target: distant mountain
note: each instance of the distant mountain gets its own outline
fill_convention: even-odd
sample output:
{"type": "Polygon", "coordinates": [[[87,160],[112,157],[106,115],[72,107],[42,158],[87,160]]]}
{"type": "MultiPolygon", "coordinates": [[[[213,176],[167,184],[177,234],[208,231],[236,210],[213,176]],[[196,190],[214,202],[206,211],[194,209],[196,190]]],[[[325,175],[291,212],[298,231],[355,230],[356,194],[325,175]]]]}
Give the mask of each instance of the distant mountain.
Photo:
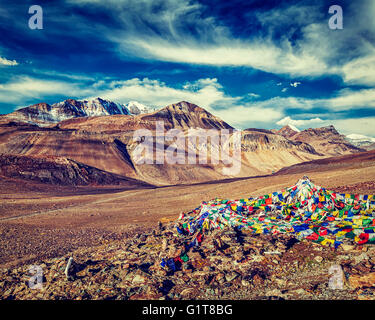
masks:
{"type": "MultiPolygon", "coordinates": [[[[223,164],[214,164],[210,162],[206,164],[149,164],[139,165],[134,161],[133,152],[138,144],[133,137],[134,130],[141,129],[154,130],[158,121],[163,121],[165,130],[176,128],[184,131],[192,128],[215,129],[229,129],[230,133],[234,129],[224,121],[199,106],[185,101],[181,101],[167,106],[154,112],[128,116],[130,115],[117,114],[100,117],[83,117],[80,112],[78,116],[59,122],[56,126],[42,127],[17,122],[13,120],[0,122],[0,154],[12,154],[43,158],[52,156],[66,158],[111,173],[155,184],[162,185],[181,183],[190,183],[229,178],[222,173],[223,164]]],[[[271,173],[285,166],[322,157],[308,144],[301,142],[289,140],[268,130],[258,129],[248,129],[241,133],[242,166],[238,176],[247,176],[271,173]]],[[[212,142],[193,143],[189,148],[197,153],[212,142]]],[[[174,141],[164,141],[164,149],[167,150],[174,141]]],[[[42,110],[48,113],[49,107],[45,105],[45,109],[35,108],[38,112],[42,110]]],[[[64,108],[65,104],[59,107],[64,108]]]]}
{"type": "Polygon", "coordinates": [[[154,112],[161,108],[147,106],[136,101],[131,101],[125,105],[128,110],[129,110],[131,114],[137,115],[141,114],[154,112]]]}
{"type": "Polygon", "coordinates": [[[370,151],[362,152],[351,154],[342,155],[333,157],[327,157],[306,162],[302,162],[289,167],[285,167],[278,171],[275,175],[294,174],[300,174],[305,175],[310,173],[308,172],[318,172],[329,171],[333,169],[338,170],[349,170],[361,168],[362,169],[368,167],[373,167],[375,159],[375,149],[370,151]]]}
{"type": "MultiPolygon", "coordinates": [[[[159,134],[154,131],[158,122],[163,122],[164,130],[177,129],[184,131],[195,128],[210,129],[227,129],[231,135],[234,129],[229,124],[197,105],[184,101],[172,104],[150,113],[150,108],[135,102],[122,105],[98,98],[90,101],[81,101],[70,99],[51,105],[42,103],[18,110],[9,115],[0,117],[0,154],[25,156],[40,159],[52,157],[61,157],[110,173],[147,182],[156,185],[166,185],[180,183],[192,183],[229,178],[222,171],[225,164],[209,162],[205,164],[186,162],[182,164],[157,163],[138,164],[133,155],[140,142],[134,139],[134,131],[140,129],[149,129],[153,135],[159,134]]],[[[241,160],[241,172],[232,177],[241,177],[268,174],[290,165],[312,160],[349,153],[353,153],[364,150],[350,144],[346,137],[339,134],[333,126],[299,131],[291,126],[286,126],[279,130],[272,130],[251,128],[241,131],[241,160]]],[[[193,159],[204,147],[211,154],[212,141],[194,141],[185,136],[185,147],[180,154],[193,159]]],[[[175,150],[175,140],[163,139],[153,144],[154,151],[157,145],[165,150],[175,150]]],[[[52,165],[53,172],[52,179],[57,175],[54,164],[31,160],[32,164],[39,167],[52,165]]],[[[222,146],[215,146],[213,153],[207,157],[211,159],[223,153],[222,146]]],[[[77,166],[71,162],[68,167],[61,167],[62,171],[71,172],[69,168],[77,166]]],[[[45,174],[35,170],[37,180],[45,174]]],[[[22,171],[33,173],[33,170],[22,170],[24,162],[20,162],[22,171]]],[[[9,169],[12,175],[16,174],[18,169],[9,169]]],[[[97,174],[91,168],[90,174],[97,174]]],[[[17,161],[30,161],[26,158],[17,161]]],[[[107,176],[109,180],[116,182],[117,178],[113,180],[107,176]]]]}
{"type": "Polygon", "coordinates": [[[375,138],[366,136],[365,135],[355,134],[349,134],[351,135],[347,135],[346,138],[350,143],[360,148],[363,148],[367,150],[371,150],[375,149],[375,138]]]}
{"type": "Polygon", "coordinates": [[[306,143],[312,146],[319,153],[328,156],[335,156],[359,152],[365,150],[351,144],[344,135],[339,134],[333,125],[314,129],[310,128],[296,133],[289,137],[289,139],[306,143]]]}
{"type": "Polygon", "coordinates": [[[369,145],[364,147],[366,150],[375,150],[375,143],[373,143],[369,145]]]}
{"type": "Polygon", "coordinates": [[[182,130],[192,128],[215,129],[233,129],[230,125],[225,122],[204,109],[198,106],[185,101],[182,101],[178,103],[169,105],[157,111],[150,113],[135,115],[131,117],[114,115],[109,117],[85,118],[78,118],[66,120],[59,123],[59,128],[70,129],[76,129],[97,132],[121,132],[142,129],[154,130],[156,127],[156,123],[162,121],[165,130],[174,129],[178,129],[182,130]]]}
{"type": "Polygon", "coordinates": [[[244,131],[252,131],[264,133],[271,134],[276,134],[271,130],[266,129],[254,128],[246,128],[248,129],[244,129],[244,131]]]}
{"type": "Polygon", "coordinates": [[[294,126],[290,125],[286,125],[279,130],[271,130],[276,134],[278,134],[283,136],[288,139],[295,135],[297,133],[301,131],[294,126]]]}
{"type": "Polygon", "coordinates": [[[249,172],[254,172],[251,174],[262,174],[265,172],[274,172],[286,166],[287,166],[306,161],[322,158],[322,155],[317,152],[311,145],[303,142],[289,140],[281,135],[272,132],[268,130],[248,128],[242,132],[241,146],[243,162],[243,167],[249,172]]]}
{"type": "Polygon", "coordinates": [[[102,116],[119,114],[126,115],[130,114],[130,112],[125,105],[119,104],[99,98],[97,98],[90,100],[85,100],[81,101],[72,99],[68,99],[61,102],[50,105],[46,103],[40,103],[24,108],[15,111],[5,116],[19,121],[23,121],[33,123],[56,123],[68,119],[82,117],[102,116]]]}
{"type": "Polygon", "coordinates": [[[180,128],[185,129],[192,128],[215,129],[233,129],[230,125],[225,122],[204,109],[194,104],[185,101],[181,101],[181,102],[174,104],[169,105],[153,113],[149,114],[141,115],[141,120],[152,121],[163,121],[164,125],[167,129],[172,128],[180,128]]]}

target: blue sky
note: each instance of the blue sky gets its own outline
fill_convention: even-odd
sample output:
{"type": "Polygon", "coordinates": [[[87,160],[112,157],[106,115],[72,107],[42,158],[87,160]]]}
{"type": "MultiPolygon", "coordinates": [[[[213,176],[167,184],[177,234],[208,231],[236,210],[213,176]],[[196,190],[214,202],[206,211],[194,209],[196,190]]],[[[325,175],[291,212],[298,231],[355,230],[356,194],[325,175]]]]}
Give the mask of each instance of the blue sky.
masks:
{"type": "Polygon", "coordinates": [[[301,129],[332,124],[343,134],[355,133],[375,136],[375,18],[375,2],[371,0],[345,1],[281,1],[153,0],[98,0],[20,1],[2,0],[0,10],[0,114],[39,102],[53,103],[69,98],[84,99],[98,96],[122,103],[135,100],[145,104],[162,107],[168,104],[184,100],[198,104],[237,128],[277,128],[289,123],[301,129]],[[28,26],[28,9],[33,3],[43,7],[43,30],[31,30],[28,26]],[[343,8],[344,29],[332,30],[327,26],[330,15],[327,11],[331,5],[339,5],[343,8]]]}

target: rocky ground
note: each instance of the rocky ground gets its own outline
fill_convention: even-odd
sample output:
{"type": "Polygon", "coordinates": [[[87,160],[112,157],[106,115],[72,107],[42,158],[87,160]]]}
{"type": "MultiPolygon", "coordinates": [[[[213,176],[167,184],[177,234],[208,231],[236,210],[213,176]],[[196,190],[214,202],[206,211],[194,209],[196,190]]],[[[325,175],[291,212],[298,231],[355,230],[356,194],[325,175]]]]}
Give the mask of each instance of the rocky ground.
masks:
{"type": "Polygon", "coordinates": [[[186,238],[177,233],[173,223],[169,223],[164,226],[160,225],[147,233],[140,233],[131,239],[111,240],[103,239],[100,246],[77,250],[58,258],[40,260],[35,262],[43,271],[42,289],[29,289],[29,280],[32,275],[29,271],[30,265],[25,265],[12,269],[0,269],[0,299],[116,299],[120,300],[151,299],[165,300],[174,299],[340,299],[375,299],[375,246],[346,244],[336,250],[304,240],[300,242],[288,235],[255,235],[230,229],[212,232],[205,236],[200,246],[190,250],[188,259],[176,272],[161,268],[160,263],[162,258],[174,257],[180,253],[186,238]],[[343,287],[334,289],[329,284],[334,274],[329,269],[333,266],[339,266],[343,269],[342,278],[343,287]],[[67,277],[64,272],[70,256],[74,260],[67,277]]]}

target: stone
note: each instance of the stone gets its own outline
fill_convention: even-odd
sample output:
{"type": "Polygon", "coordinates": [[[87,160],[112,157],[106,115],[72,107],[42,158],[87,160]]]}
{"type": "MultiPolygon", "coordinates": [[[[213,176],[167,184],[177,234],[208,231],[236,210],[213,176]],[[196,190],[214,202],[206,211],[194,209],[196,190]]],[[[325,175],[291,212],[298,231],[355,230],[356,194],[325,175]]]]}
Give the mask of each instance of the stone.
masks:
{"type": "Polygon", "coordinates": [[[354,264],[358,264],[363,261],[366,260],[370,259],[369,258],[367,254],[365,253],[360,253],[362,254],[353,257],[355,262],[354,264]]]}
{"type": "Polygon", "coordinates": [[[260,255],[255,255],[252,257],[252,261],[255,262],[260,262],[264,260],[265,258],[264,256],[260,255]]]}
{"type": "Polygon", "coordinates": [[[321,263],[323,260],[324,259],[320,256],[315,256],[314,259],[316,262],[321,263]]]}
{"type": "Polygon", "coordinates": [[[238,251],[233,254],[233,258],[238,261],[242,259],[243,257],[244,256],[242,251],[238,251]]]}
{"type": "Polygon", "coordinates": [[[245,286],[246,287],[250,285],[250,282],[246,280],[242,280],[241,282],[242,286],[245,286]]]}
{"type": "Polygon", "coordinates": [[[216,281],[221,284],[225,282],[225,275],[222,273],[218,273],[216,276],[216,281]]]}
{"type": "Polygon", "coordinates": [[[350,256],[346,255],[341,255],[343,256],[339,256],[338,259],[341,261],[349,261],[350,260],[350,256]]]}
{"type": "Polygon", "coordinates": [[[257,274],[256,273],[252,279],[254,285],[258,286],[263,284],[264,281],[262,277],[257,274]]]}
{"type": "Polygon", "coordinates": [[[146,278],[143,276],[138,274],[136,275],[135,276],[132,281],[133,284],[138,284],[146,282],[146,278]]]}
{"type": "Polygon", "coordinates": [[[167,239],[163,239],[162,246],[162,251],[166,251],[168,244],[168,243],[167,239]]]}
{"type": "Polygon", "coordinates": [[[344,244],[342,244],[341,247],[344,251],[350,251],[354,250],[354,245],[344,244]]]}
{"type": "Polygon", "coordinates": [[[295,294],[304,296],[305,295],[311,295],[311,293],[302,288],[298,288],[300,289],[293,290],[289,292],[295,293],[295,294]]]}
{"type": "Polygon", "coordinates": [[[277,285],[282,288],[286,287],[287,283],[284,279],[276,278],[274,280],[277,285]]]}
{"type": "Polygon", "coordinates": [[[238,273],[234,272],[229,272],[231,273],[227,273],[225,276],[225,280],[228,282],[230,282],[237,278],[239,275],[238,273]]]}
{"type": "Polygon", "coordinates": [[[350,287],[354,289],[367,287],[371,287],[375,286],[375,272],[372,272],[365,275],[353,275],[349,277],[349,283],[350,287]]]}
{"type": "Polygon", "coordinates": [[[280,290],[278,289],[272,289],[274,290],[269,290],[266,292],[266,296],[274,296],[278,297],[283,295],[282,294],[280,290]]]}

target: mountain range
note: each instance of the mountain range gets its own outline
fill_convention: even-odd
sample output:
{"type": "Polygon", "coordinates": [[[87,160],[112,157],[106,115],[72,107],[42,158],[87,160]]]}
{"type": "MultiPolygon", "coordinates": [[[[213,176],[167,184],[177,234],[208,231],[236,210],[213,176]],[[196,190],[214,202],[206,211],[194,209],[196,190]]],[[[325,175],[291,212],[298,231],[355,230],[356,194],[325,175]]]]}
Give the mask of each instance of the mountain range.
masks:
{"type": "Polygon", "coordinates": [[[334,156],[363,151],[360,147],[350,143],[350,141],[343,135],[338,132],[333,125],[328,126],[319,128],[310,128],[302,131],[298,131],[294,130],[288,125],[275,132],[277,134],[283,135],[285,137],[293,141],[298,141],[310,144],[316,151],[324,155],[329,155],[334,156]]]}
{"type": "Polygon", "coordinates": [[[375,138],[369,137],[364,135],[354,134],[349,134],[351,135],[347,135],[346,138],[351,144],[361,148],[363,148],[367,150],[374,150],[375,148],[375,138]]]}
{"type": "MultiPolygon", "coordinates": [[[[232,135],[234,128],[224,121],[197,105],[183,101],[159,109],[148,107],[134,101],[124,105],[97,98],[90,100],[78,100],[70,99],[50,105],[45,103],[40,103],[0,116],[0,161],[3,169],[0,173],[4,176],[28,179],[29,175],[21,175],[14,172],[30,172],[30,166],[25,169],[26,160],[36,164],[47,159],[50,171],[57,172],[56,167],[65,166],[64,172],[77,172],[77,166],[87,166],[86,171],[96,172],[98,176],[107,176],[94,181],[78,175],[76,179],[72,178],[63,179],[64,183],[83,185],[91,183],[101,184],[101,180],[120,184],[129,179],[151,185],[166,185],[184,183],[192,183],[229,178],[222,173],[223,163],[215,164],[209,162],[205,164],[136,164],[132,155],[139,142],[134,141],[133,134],[136,129],[145,129],[154,130],[158,121],[163,121],[165,130],[178,129],[185,131],[192,128],[215,129],[228,129],[232,135]],[[5,170],[4,163],[10,164],[10,159],[19,159],[11,169],[5,170]]],[[[361,145],[353,145],[348,138],[338,133],[333,126],[311,129],[301,131],[292,126],[286,126],[278,130],[269,130],[249,127],[241,132],[241,169],[236,177],[270,174],[288,166],[312,160],[366,151],[361,145]]],[[[189,146],[196,153],[208,143],[198,141],[189,146]]],[[[33,176],[33,180],[42,180],[43,175],[48,175],[45,170],[33,176]]],[[[165,151],[173,145],[174,141],[163,141],[165,151]]],[[[43,179],[48,183],[58,183],[59,179],[43,179]]]]}
{"type": "Polygon", "coordinates": [[[149,113],[154,111],[158,108],[149,107],[135,101],[132,101],[125,105],[102,99],[98,97],[90,100],[81,100],[69,99],[50,105],[46,103],[39,103],[23,108],[17,110],[5,116],[15,120],[38,124],[41,125],[48,123],[57,123],[64,120],[75,118],[114,115],[118,114],[123,115],[137,115],[145,113],[149,113]]]}

